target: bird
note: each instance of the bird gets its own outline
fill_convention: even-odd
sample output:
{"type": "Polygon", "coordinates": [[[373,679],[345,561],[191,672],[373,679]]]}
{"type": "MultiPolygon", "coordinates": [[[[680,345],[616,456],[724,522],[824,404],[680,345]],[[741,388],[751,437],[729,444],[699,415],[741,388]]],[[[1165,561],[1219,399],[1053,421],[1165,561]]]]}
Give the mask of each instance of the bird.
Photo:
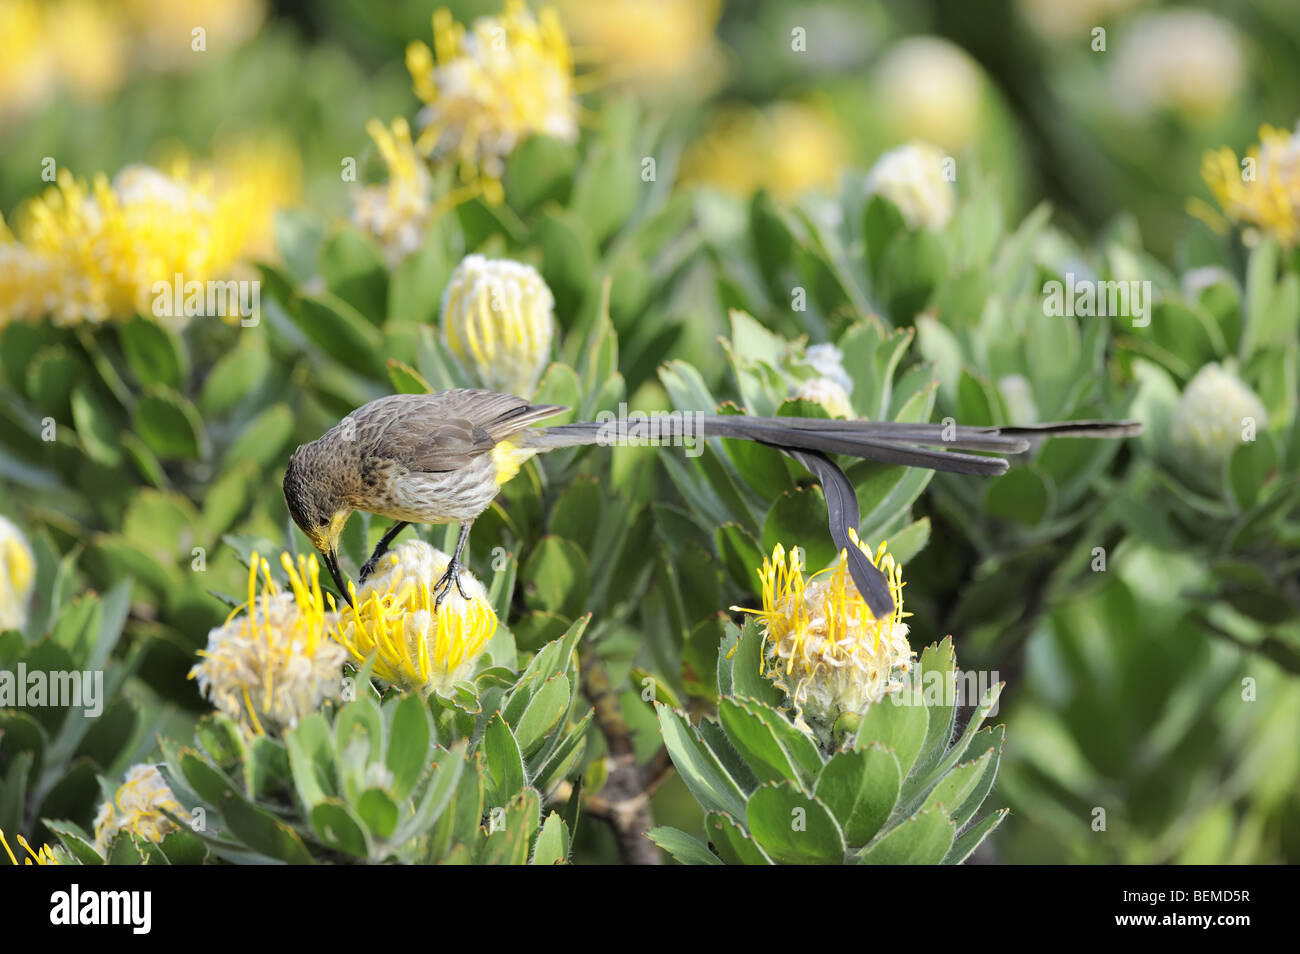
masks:
{"type": "MultiPolygon", "coordinates": [[[[527,460],[539,453],[576,446],[618,443],[618,421],[584,421],[541,427],[543,422],[570,409],[557,404],[534,404],[518,396],[485,389],[459,388],[426,393],[388,395],[361,406],[312,442],[298,446],[288,461],[282,486],[290,515],[322,557],[344,599],[353,598],[339,567],[337,545],[350,514],[363,511],[394,521],[359,572],[364,583],[398,534],[408,525],[460,523],[455,553],[433,590],[438,607],[453,585],[466,597],[459,575],[471,525],[527,460]]],[[[895,609],[887,580],[852,540],[861,520],[854,486],[830,455],[841,454],[871,461],[963,474],[995,476],[1008,470],[1006,458],[981,454],[1019,454],[1043,437],[1119,438],[1140,433],[1138,421],[1078,421],[1010,427],[736,415],[672,414],[646,418],[642,435],[661,442],[720,437],[744,439],[771,446],[806,467],[821,484],[827,501],[830,536],[848,560],[851,577],[875,617],[883,618],[895,609]]]]}

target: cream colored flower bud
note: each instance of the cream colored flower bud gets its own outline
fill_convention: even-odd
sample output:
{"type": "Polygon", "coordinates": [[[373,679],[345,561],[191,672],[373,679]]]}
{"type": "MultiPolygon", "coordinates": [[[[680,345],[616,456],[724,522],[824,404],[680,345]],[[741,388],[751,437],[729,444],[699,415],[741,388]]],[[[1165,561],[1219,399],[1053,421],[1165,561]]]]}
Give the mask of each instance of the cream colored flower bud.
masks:
{"type": "Polygon", "coordinates": [[[1134,20],[1121,35],[1116,50],[1111,79],[1115,102],[1121,110],[1138,118],[1158,108],[1172,109],[1188,119],[1211,120],[1223,114],[1238,93],[1245,79],[1245,62],[1238,36],[1230,22],[1201,10],[1175,9],[1148,13],[1134,20]]]}
{"type": "Polygon", "coordinates": [[[796,391],[796,398],[810,401],[819,405],[833,418],[854,419],[856,416],[848,394],[842,385],[829,377],[818,377],[803,382],[796,391]]]}
{"type": "Polygon", "coordinates": [[[982,77],[978,66],[960,47],[935,37],[921,36],[906,39],[894,45],[885,55],[875,73],[876,96],[898,138],[925,140],[948,150],[960,151],[974,140],[979,128],[982,98],[982,77]]]}
{"type": "Polygon", "coordinates": [[[445,345],[459,363],[487,388],[530,398],[549,359],[554,331],[554,297],[538,272],[530,266],[509,260],[495,260],[472,254],[459,263],[443,295],[442,328],[445,345]]]}
{"type": "Polygon", "coordinates": [[[1187,386],[1173,415],[1171,441],[1181,463],[1199,472],[1210,481],[1215,480],[1225,463],[1246,438],[1267,425],[1267,410],[1255,393],[1234,374],[1214,362],[1203,367],[1187,386]]]}
{"type": "Polygon", "coordinates": [[[35,561],[29,545],[17,527],[4,517],[0,516],[0,632],[21,629],[27,624],[28,604],[35,578],[35,561]]]}
{"type": "Polygon", "coordinates": [[[924,143],[913,143],[885,153],[876,162],[869,173],[867,187],[870,194],[879,194],[897,206],[909,228],[943,229],[954,212],[955,199],[952,184],[944,175],[945,155],[935,147],[924,143]]]}

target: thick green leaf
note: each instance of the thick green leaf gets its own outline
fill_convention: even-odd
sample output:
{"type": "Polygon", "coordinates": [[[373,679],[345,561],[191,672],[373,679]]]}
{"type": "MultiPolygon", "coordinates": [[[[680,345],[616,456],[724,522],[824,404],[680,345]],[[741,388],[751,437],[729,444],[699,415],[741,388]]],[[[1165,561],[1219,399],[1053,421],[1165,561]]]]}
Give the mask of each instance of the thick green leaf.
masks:
{"type": "Polygon", "coordinates": [[[755,840],[772,859],[781,864],[843,864],[846,848],[844,837],[838,824],[828,808],[821,802],[804,794],[795,783],[786,782],[773,785],[761,785],[751,796],[746,806],[747,827],[755,840]]]}
{"type": "Polygon", "coordinates": [[[829,808],[839,822],[849,847],[857,847],[866,844],[887,820],[897,800],[901,783],[898,760],[892,752],[878,742],[865,747],[844,750],[834,755],[826,764],[817,780],[814,792],[817,798],[829,808]]]}

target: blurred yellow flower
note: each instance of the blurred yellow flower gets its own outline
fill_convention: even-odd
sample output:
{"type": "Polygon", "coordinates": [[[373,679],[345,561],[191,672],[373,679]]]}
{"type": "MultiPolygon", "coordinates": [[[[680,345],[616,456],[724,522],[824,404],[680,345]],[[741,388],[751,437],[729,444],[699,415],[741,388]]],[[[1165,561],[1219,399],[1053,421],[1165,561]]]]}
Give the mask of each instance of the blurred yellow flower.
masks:
{"type": "Polygon", "coordinates": [[[1260,231],[1269,235],[1286,248],[1300,244],[1300,130],[1293,134],[1266,124],[1260,128],[1260,144],[1250,147],[1245,161],[1239,161],[1235,152],[1227,147],[1206,153],[1202,165],[1202,174],[1228,218],[1247,227],[1242,237],[1249,246],[1257,243],[1260,231]]]}
{"type": "Polygon", "coordinates": [[[125,13],[140,50],[137,59],[153,68],[165,71],[200,67],[209,53],[219,55],[235,47],[256,33],[266,18],[266,0],[124,0],[125,13]],[[201,38],[203,49],[194,48],[201,38]],[[201,37],[196,37],[195,30],[203,30],[201,37]]]}
{"type": "Polygon", "coordinates": [[[335,635],[360,665],[374,653],[373,675],[399,688],[445,693],[472,674],[474,665],[495,633],[498,620],[481,582],[462,569],[459,580],[469,598],[462,596],[454,582],[438,607],[432,590],[448,566],[451,557],[421,541],[408,541],[382,559],[374,576],[353,593],[353,607],[341,608],[335,635]]]}
{"type": "Polygon", "coordinates": [[[52,92],[56,84],[56,71],[52,53],[45,41],[45,23],[42,6],[37,0],[0,0],[0,122],[38,108],[52,92]]]}
{"type": "Polygon", "coordinates": [[[101,806],[94,823],[95,848],[102,855],[106,855],[115,837],[124,829],[154,844],[160,843],[166,835],[179,827],[163,813],[164,809],[176,815],[184,815],[184,809],[177,801],[156,766],[151,764],[137,764],[128,771],[125,781],[117,790],[112,801],[106,801],[101,806]]]}
{"type": "MultiPolygon", "coordinates": [[[[21,848],[25,850],[29,857],[24,857],[22,864],[28,866],[34,865],[41,866],[62,864],[48,845],[43,845],[38,851],[34,850],[26,839],[21,835],[17,835],[16,839],[21,848]]],[[[5,837],[3,830],[0,830],[0,844],[13,866],[18,866],[19,862],[10,847],[5,837]]]]}
{"type": "Polygon", "coordinates": [[[152,312],[156,282],[173,283],[179,273],[188,284],[226,278],[245,257],[271,255],[274,211],[296,197],[300,174],[297,154],[276,139],[231,142],[218,162],[197,166],[184,156],[171,160],[164,171],[138,163],[124,168],[111,183],[99,173],[90,185],[61,168],[56,185],[19,208],[15,237],[0,218],[0,261],[7,265],[0,280],[0,325],[11,319],[37,320],[49,314],[58,324],[95,323],[152,312]]]}
{"type": "Polygon", "coordinates": [[[759,616],[764,635],[765,675],[788,696],[799,718],[829,727],[843,713],[861,714],[868,706],[901,689],[914,657],[907,640],[908,627],[902,620],[911,614],[903,612],[901,569],[882,543],[875,555],[852,534],[853,542],[887,577],[896,608],[888,618],[876,619],[850,578],[844,552],[836,565],[805,579],[800,549],[787,553],[779,543],[760,571],[763,609],[732,608],[759,616]]]}
{"type": "Polygon", "coordinates": [[[795,102],[778,102],[760,111],[750,108],[731,108],[719,113],[700,137],[692,144],[683,161],[682,181],[707,183],[745,197],[761,187],[786,200],[811,190],[835,188],[849,156],[848,147],[835,120],[818,109],[795,102]]]}
{"type": "Polygon", "coordinates": [[[104,0],[57,0],[47,5],[47,35],[60,79],[75,96],[84,99],[100,99],[119,89],[127,70],[128,62],[128,36],[118,11],[104,0]]]}
{"type": "Polygon", "coordinates": [[[19,529],[9,520],[0,515],[0,632],[23,629],[27,621],[28,602],[33,588],[35,577],[35,563],[31,549],[19,529]]]}
{"type": "Polygon", "coordinates": [[[469,34],[444,7],[433,14],[434,52],[425,43],[416,40],[407,47],[406,60],[417,96],[426,104],[419,117],[421,132],[416,146],[422,154],[457,159],[463,180],[480,188],[488,201],[499,202],[503,196],[500,181],[506,157],[532,134],[544,134],[566,141],[575,141],[578,131],[578,105],[575,93],[571,52],[554,8],[545,7],[535,17],[520,0],[508,0],[501,16],[478,18],[469,34]]]}
{"type": "Polygon", "coordinates": [[[722,0],[561,0],[560,9],[567,30],[580,51],[587,52],[608,71],[610,80],[632,82],[644,95],[654,96],[686,85],[696,91],[718,71],[720,55],[714,34],[722,9],[722,0]]]}
{"type": "Polygon", "coordinates": [[[342,668],[347,653],[327,636],[332,620],[319,585],[319,570],[315,555],[299,557],[296,567],[287,554],[281,554],[281,565],[287,575],[292,591],[282,592],[271,577],[269,563],[254,553],[250,565],[247,602],[243,611],[210,632],[206,649],[199,652],[202,659],[188,674],[197,679],[201,693],[221,711],[259,735],[270,729],[295,726],[301,719],[318,710],[325,700],[339,700],[342,693],[342,668]],[[263,581],[260,594],[258,584],[259,571],[263,581]]]}
{"type": "Polygon", "coordinates": [[[917,139],[932,143],[948,151],[960,151],[974,141],[980,129],[983,97],[983,78],[979,67],[965,51],[948,41],[927,35],[903,39],[890,47],[874,71],[874,87],[877,104],[895,137],[902,140],[917,139]]]}
{"type": "Polygon", "coordinates": [[[444,291],[442,305],[442,330],[446,346],[463,368],[474,374],[485,387],[530,398],[549,360],[555,327],[553,294],[534,267],[509,260],[488,259],[478,254],[467,256],[457,267],[444,291]]]}

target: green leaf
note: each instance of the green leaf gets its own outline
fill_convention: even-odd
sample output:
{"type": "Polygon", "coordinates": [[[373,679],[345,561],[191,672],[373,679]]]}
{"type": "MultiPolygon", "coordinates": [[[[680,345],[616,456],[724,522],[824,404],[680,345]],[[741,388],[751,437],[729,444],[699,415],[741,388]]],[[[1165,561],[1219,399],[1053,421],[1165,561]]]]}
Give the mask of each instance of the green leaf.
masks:
{"type": "Polygon", "coordinates": [[[377,329],[348,303],[331,295],[303,296],[297,309],[291,315],[300,329],[320,350],[346,367],[372,378],[381,380],[387,376],[381,353],[381,336],[377,329]]]}
{"type": "Polygon", "coordinates": [[[321,252],[320,273],[331,293],[354,308],[374,325],[381,325],[386,315],[388,291],[388,275],[381,253],[372,241],[356,229],[344,228],[327,240],[321,252]]]}
{"type": "Polygon", "coordinates": [[[866,850],[859,861],[863,864],[908,865],[940,864],[943,860],[954,842],[955,827],[946,814],[940,811],[934,810],[920,813],[903,822],[866,850]]]}
{"type": "Polygon", "coordinates": [[[754,839],[773,860],[782,864],[843,864],[846,847],[840,827],[827,807],[817,799],[808,797],[794,783],[784,782],[773,785],[761,785],[750,797],[746,807],[747,826],[754,839]]]}
{"type": "Polygon", "coordinates": [[[560,815],[553,810],[546,818],[537,837],[530,863],[534,865],[553,865],[567,863],[570,841],[568,829],[560,815]]]}
{"type": "Polygon", "coordinates": [[[962,833],[954,842],[951,849],[943,860],[943,864],[962,864],[1009,813],[1009,809],[1002,809],[986,817],[962,833]]]}
{"type": "Polygon", "coordinates": [[[529,758],[540,749],[568,710],[572,697],[572,689],[568,679],[561,673],[546,681],[532,698],[519,720],[514,736],[525,759],[529,758]]]}
{"type": "Polygon", "coordinates": [[[927,229],[898,233],[887,247],[881,263],[881,283],[889,314],[897,324],[908,323],[925,308],[936,287],[946,274],[946,257],[940,237],[927,229]]]}
{"type": "Polygon", "coordinates": [[[225,459],[231,462],[253,460],[260,468],[268,468],[280,461],[293,433],[295,415],[288,405],[281,403],[268,407],[246,425],[226,452],[225,459]]]}
{"type": "Polygon", "coordinates": [[[252,849],[273,858],[292,864],[312,864],[313,860],[299,836],[290,827],[267,812],[255,807],[237,795],[230,794],[220,800],[219,804],[222,816],[233,834],[252,849]]]}
{"type": "Polygon", "coordinates": [[[143,388],[160,387],[180,389],[188,373],[187,362],[179,340],[176,335],[158,322],[136,315],[118,327],[118,337],[124,355],[135,379],[143,388]]]}
{"type": "Polygon", "coordinates": [[[102,398],[92,389],[79,385],[73,389],[70,399],[73,421],[77,436],[83,449],[92,460],[107,467],[117,467],[121,460],[120,444],[117,425],[113,416],[105,406],[102,398]]]}
{"type": "Polygon", "coordinates": [[[192,460],[203,456],[206,438],[201,418],[193,404],[176,392],[160,389],[147,394],[136,404],[132,417],[134,429],[148,447],[165,460],[185,459],[192,460]]]}
{"type": "Polygon", "coordinates": [[[391,721],[385,762],[393,777],[390,789],[398,799],[404,799],[409,795],[429,762],[430,748],[433,738],[433,728],[427,705],[417,694],[409,694],[402,697],[391,710],[391,721]]]}
{"type": "Polygon", "coordinates": [[[572,182],[572,175],[577,162],[577,153],[573,146],[553,137],[541,135],[533,135],[520,144],[511,154],[507,162],[503,183],[507,201],[512,208],[525,215],[548,200],[565,205],[572,182]]]}
{"type": "Polygon", "coordinates": [[[517,793],[505,807],[503,822],[498,822],[489,813],[488,835],[481,859],[482,864],[504,864],[517,865],[527,863],[529,847],[540,823],[540,801],[537,792],[530,788],[517,793]]]}
{"type": "Polygon", "coordinates": [[[481,747],[487,761],[489,780],[488,800],[494,806],[502,806],[524,787],[526,775],[520,747],[501,714],[497,712],[489,721],[482,740],[481,747]]]}
{"type": "Polygon", "coordinates": [[[1228,464],[1229,487],[1234,501],[1241,510],[1248,510],[1259,501],[1262,488],[1277,471],[1279,461],[1276,446],[1268,433],[1259,433],[1255,441],[1242,443],[1233,452],[1228,464]]]}
{"type": "Polygon", "coordinates": [[[897,800],[901,783],[899,764],[894,754],[878,742],[865,747],[844,750],[834,755],[826,764],[817,780],[814,792],[817,798],[829,808],[840,824],[848,845],[855,847],[866,844],[887,820],[897,800]]]}
{"type": "Polygon", "coordinates": [[[705,828],[709,835],[711,845],[726,864],[739,865],[769,865],[774,863],[744,828],[730,816],[719,812],[708,812],[705,819],[705,828]]]}
{"type": "Polygon", "coordinates": [[[399,813],[398,806],[386,792],[379,788],[371,787],[362,792],[356,806],[357,814],[364,822],[372,834],[381,839],[388,839],[396,828],[399,813]]]}
{"type": "Polygon", "coordinates": [[[267,379],[271,366],[271,359],[262,334],[243,333],[238,346],[221,357],[206,378],[198,399],[198,406],[204,414],[214,414],[226,411],[267,379]]]}
{"type": "Polygon", "coordinates": [[[748,707],[733,699],[724,697],[718,700],[718,716],[729,740],[761,781],[775,782],[797,779],[797,771],[791,757],[778,740],[774,731],[748,707]]]}
{"type": "Polygon", "coordinates": [[[897,760],[901,776],[906,777],[921,752],[928,734],[929,714],[921,699],[906,685],[900,692],[885,698],[867,709],[860,720],[855,744],[857,748],[864,748],[874,743],[880,743],[892,751],[897,760]]]}
{"type": "Polygon", "coordinates": [[[682,714],[657,702],[655,706],[666,747],[684,783],[700,805],[706,809],[726,812],[734,817],[744,817],[745,798],[736,782],[713,754],[700,740],[682,714]]]}
{"type": "Polygon", "coordinates": [[[954,767],[931,792],[922,807],[922,811],[938,809],[954,815],[976,789],[996,753],[991,748],[978,758],[954,767]]]}
{"type": "Polygon", "coordinates": [[[550,514],[550,532],[574,542],[585,552],[591,552],[595,542],[598,527],[602,519],[603,501],[598,480],[585,475],[580,475],[565,488],[556,499],[550,514]]]}
{"type": "Polygon", "coordinates": [[[1049,512],[1053,495],[1048,479],[1033,468],[1015,468],[999,477],[992,478],[988,483],[984,499],[984,508],[988,515],[1018,521],[1031,527],[1042,522],[1049,512]]]}
{"type": "Polygon", "coordinates": [[[363,824],[346,803],[331,797],[314,805],[310,811],[310,819],[313,831],[324,844],[333,849],[356,857],[367,858],[370,853],[369,841],[363,824]]]}
{"type": "Polygon", "coordinates": [[[723,865],[722,861],[697,839],[690,835],[677,829],[665,826],[659,826],[648,831],[645,836],[683,865],[723,865]]]}
{"type": "Polygon", "coordinates": [[[520,573],[525,601],[531,608],[556,613],[573,619],[583,612],[587,599],[590,577],[586,555],[576,543],[553,535],[548,535],[541,538],[531,552],[520,573]]]}
{"type": "Polygon", "coordinates": [[[387,362],[389,379],[396,393],[409,394],[425,394],[434,390],[424,378],[412,366],[390,357],[387,362]]]}

